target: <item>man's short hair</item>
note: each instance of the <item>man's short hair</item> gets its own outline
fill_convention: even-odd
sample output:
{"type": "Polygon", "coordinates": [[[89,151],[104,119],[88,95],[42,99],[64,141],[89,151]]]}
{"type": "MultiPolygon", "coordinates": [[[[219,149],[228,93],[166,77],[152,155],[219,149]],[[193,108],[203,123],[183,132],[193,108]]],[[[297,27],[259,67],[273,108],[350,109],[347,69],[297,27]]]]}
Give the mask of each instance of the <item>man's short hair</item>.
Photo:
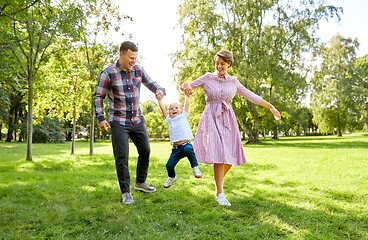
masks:
{"type": "Polygon", "coordinates": [[[122,41],[120,48],[120,53],[121,51],[124,55],[129,49],[134,52],[138,52],[138,47],[133,42],[129,41],[124,41],[123,43],[122,41]]]}

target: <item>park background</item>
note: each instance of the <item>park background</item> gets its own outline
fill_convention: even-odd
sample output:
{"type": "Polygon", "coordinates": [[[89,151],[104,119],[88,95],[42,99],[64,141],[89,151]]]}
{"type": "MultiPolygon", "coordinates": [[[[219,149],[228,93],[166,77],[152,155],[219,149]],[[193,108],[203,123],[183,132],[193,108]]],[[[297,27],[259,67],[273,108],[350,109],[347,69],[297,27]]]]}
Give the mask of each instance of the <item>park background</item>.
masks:
{"type": "MultiPolygon", "coordinates": [[[[367,19],[364,1],[212,1],[196,0],[174,1],[67,1],[20,1],[10,2],[2,0],[0,13],[1,41],[0,93],[1,161],[0,239],[26,239],[30,238],[53,239],[119,239],[124,236],[130,239],[194,239],[368,239],[367,232],[367,143],[366,131],[368,87],[367,80],[368,63],[367,34],[363,26],[367,19]],[[232,207],[228,209],[214,204],[211,166],[203,166],[204,178],[199,182],[188,172],[185,160],[178,165],[178,185],[163,192],[162,184],[166,178],[164,165],[170,152],[170,146],[167,141],[168,131],[152,93],[142,88],[141,106],[152,143],[150,181],[159,191],[153,195],[133,193],[137,205],[130,207],[121,205],[116,180],[109,133],[103,135],[97,126],[93,112],[92,97],[99,73],[107,66],[116,61],[119,42],[130,39],[139,45],[139,63],[143,65],[152,78],[167,89],[166,103],[184,100],[177,87],[185,81],[190,81],[214,69],[213,56],[222,47],[234,52],[235,62],[230,71],[247,87],[275,105],[281,111],[282,119],[276,122],[269,112],[239,97],[234,98],[232,105],[237,115],[248,163],[233,170],[225,181],[232,207]]],[[[205,104],[203,91],[197,89],[191,98],[190,123],[194,134],[205,104]]],[[[131,146],[131,170],[134,174],[136,153],[131,146]]]]}

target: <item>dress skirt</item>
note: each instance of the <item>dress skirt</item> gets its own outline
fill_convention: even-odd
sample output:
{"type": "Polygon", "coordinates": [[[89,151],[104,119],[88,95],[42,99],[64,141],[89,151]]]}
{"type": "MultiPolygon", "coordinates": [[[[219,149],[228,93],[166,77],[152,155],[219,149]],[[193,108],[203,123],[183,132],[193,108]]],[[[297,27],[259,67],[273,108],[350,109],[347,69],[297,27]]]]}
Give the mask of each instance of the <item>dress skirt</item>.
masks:
{"type": "Polygon", "coordinates": [[[226,164],[236,166],[246,163],[246,159],[244,153],[240,134],[235,114],[230,104],[224,101],[215,101],[211,102],[207,102],[207,104],[200,120],[193,145],[198,162],[209,164],[226,164]]]}

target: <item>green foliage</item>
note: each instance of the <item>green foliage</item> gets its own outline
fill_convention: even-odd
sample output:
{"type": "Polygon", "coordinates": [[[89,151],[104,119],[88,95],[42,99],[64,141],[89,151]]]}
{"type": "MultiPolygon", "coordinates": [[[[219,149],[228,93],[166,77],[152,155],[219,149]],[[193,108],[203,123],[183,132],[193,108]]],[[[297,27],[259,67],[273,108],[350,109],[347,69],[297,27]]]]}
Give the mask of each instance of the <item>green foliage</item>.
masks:
{"type": "Polygon", "coordinates": [[[354,68],[354,62],[356,59],[356,50],[358,46],[358,40],[346,39],[339,35],[337,35],[331,39],[328,45],[321,50],[322,63],[319,69],[316,71],[312,80],[312,92],[311,105],[314,117],[314,121],[322,132],[331,132],[336,128],[340,137],[345,129],[349,126],[349,122],[358,120],[355,117],[361,113],[359,106],[361,102],[362,92],[362,86],[354,68]]]}
{"type": "Polygon", "coordinates": [[[196,130],[197,132],[199,122],[202,115],[202,112],[190,111],[189,114],[188,121],[190,125],[191,129],[192,132],[195,137],[196,130]]]}
{"type": "Polygon", "coordinates": [[[27,149],[26,160],[32,160],[33,107],[33,94],[34,80],[41,65],[46,61],[48,57],[55,53],[57,49],[55,45],[60,44],[61,48],[72,42],[68,38],[75,39],[85,30],[84,25],[80,24],[79,20],[85,20],[84,12],[82,11],[81,6],[78,2],[71,0],[63,0],[58,2],[44,1],[13,1],[2,6],[2,15],[6,17],[6,25],[0,33],[0,44],[9,49],[9,55],[14,60],[18,67],[17,71],[27,79],[28,104],[27,115],[27,149]]]}
{"type": "MultiPolygon", "coordinates": [[[[141,109],[145,119],[145,123],[149,137],[152,138],[169,138],[169,133],[168,124],[166,123],[158,104],[151,100],[149,100],[140,104],[141,109]]],[[[191,127],[192,133],[195,134],[203,110],[194,110],[190,104],[189,116],[188,121],[191,127]]],[[[200,106],[199,104],[195,104],[196,107],[200,106]]]]}
{"type": "MultiPolygon", "coordinates": [[[[22,100],[26,93],[27,86],[27,82],[23,75],[19,74],[17,64],[14,64],[14,59],[9,53],[10,51],[5,46],[0,44],[0,55],[4,60],[0,67],[0,122],[5,124],[12,133],[17,131],[18,127],[21,127],[26,114],[25,108],[26,104],[22,100]]],[[[9,136],[9,133],[7,139],[9,142],[11,139],[11,132],[9,136]]]]}
{"type": "MultiPolygon", "coordinates": [[[[176,239],[344,239],[360,240],[368,238],[368,208],[366,199],[368,194],[367,171],[367,137],[355,135],[346,135],[341,138],[335,136],[313,137],[282,137],[278,142],[268,139],[257,145],[246,145],[245,150],[248,163],[231,169],[225,180],[224,189],[232,206],[228,207],[220,206],[215,200],[215,188],[213,182],[213,169],[211,165],[199,164],[204,177],[200,179],[195,178],[186,159],[181,160],[176,168],[178,180],[171,188],[164,189],[162,185],[167,178],[165,164],[171,152],[169,142],[151,142],[151,158],[149,172],[147,181],[158,190],[151,194],[131,190],[136,203],[127,205],[121,203],[121,194],[118,186],[111,142],[95,142],[95,156],[88,156],[89,146],[87,142],[77,142],[77,152],[73,155],[68,154],[71,143],[63,144],[34,144],[34,161],[24,161],[25,144],[19,143],[0,143],[0,204],[1,208],[0,229],[2,239],[176,239]]],[[[132,184],[135,180],[136,163],[138,155],[135,147],[132,143],[129,162],[132,184]]]]}
{"type": "Polygon", "coordinates": [[[354,67],[359,82],[359,86],[361,86],[360,99],[362,100],[357,103],[359,105],[359,109],[362,109],[362,114],[357,114],[356,121],[352,123],[349,125],[350,129],[357,130],[357,129],[361,130],[362,129],[363,121],[364,123],[364,128],[367,128],[368,114],[368,55],[366,55],[366,56],[358,58],[354,63],[354,67]]]}
{"type": "MultiPolygon", "coordinates": [[[[45,113],[50,117],[58,117],[70,121],[73,117],[74,107],[76,107],[76,115],[77,121],[82,111],[90,111],[91,103],[91,86],[95,86],[96,78],[90,76],[89,63],[86,58],[86,47],[77,47],[66,50],[61,53],[57,53],[50,57],[41,69],[39,76],[36,80],[34,102],[34,117],[42,119],[45,113]]],[[[116,55],[116,46],[110,47],[96,44],[91,52],[89,57],[95,71],[101,72],[106,65],[110,64],[111,59],[116,55]]]]}
{"type": "Polygon", "coordinates": [[[62,124],[58,118],[51,118],[45,117],[43,121],[39,124],[34,127],[33,142],[34,143],[47,143],[51,142],[58,143],[64,143],[65,135],[61,132],[63,131],[62,124]]]}
{"type": "MultiPolygon", "coordinates": [[[[324,1],[301,1],[297,4],[286,1],[269,1],[263,0],[241,1],[233,1],[227,0],[223,1],[185,0],[179,9],[180,18],[179,22],[184,31],[183,40],[184,49],[177,52],[174,57],[174,63],[179,72],[176,78],[178,85],[184,82],[193,80],[207,72],[213,71],[213,58],[216,52],[223,48],[230,50],[234,56],[234,63],[230,70],[229,74],[237,76],[240,82],[246,87],[270,102],[283,112],[283,102],[289,102],[290,107],[299,107],[307,86],[306,80],[307,68],[304,64],[304,54],[313,50],[318,45],[318,40],[315,34],[319,21],[323,19],[328,19],[339,14],[342,10],[331,6],[323,6],[324,1]]],[[[265,109],[258,109],[253,103],[237,97],[234,101],[237,108],[237,115],[242,115],[238,119],[240,127],[247,132],[251,142],[258,143],[258,133],[260,125],[269,115],[265,109]]],[[[193,96],[198,99],[198,94],[193,96]]]]}
{"type": "Polygon", "coordinates": [[[283,118],[285,123],[287,127],[286,132],[297,133],[295,134],[299,135],[303,132],[308,134],[309,130],[310,122],[312,121],[309,109],[306,107],[292,107],[283,112],[283,118]]]}
{"type": "MultiPolygon", "coordinates": [[[[96,40],[98,33],[106,34],[110,27],[117,31],[121,27],[114,25],[120,23],[122,18],[130,18],[119,13],[109,0],[87,0],[78,1],[72,0],[50,1],[25,1],[7,1],[1,4],[0,17],[0,53],[9,63],[6,67],[2,66],[0,70],[10,72],[12,76],[20,77],[28,81],[28,86],[20,89],[27,89],[28,95],[27,100],[28,104],[27,135],[28,133],[27,159],[32,159],[31,142],[33,129],[33,107],[34,103],[33,94],[34,80],[40,80],[39,71],[48,60],[53,61],[53,54],[79,46],[83,43],[88,60],[87,63],[89,74],[84,75],[92,77],[88,80],[96,79],[97,73],[103,61],[96,62],[95,50],[100,51],[100,45],[96,48],[96,40]]],[[[36,117],[42,117],[44,110],[52,115],[55,108],[44,105],[56,105],[52,96],[47,96],[46,101],[40,93],[35,101],[41,109],[36,108],[37,112],[36,117]]],[[[47,69],[46,71],[63,75],[63,79],[66,80],[67,71],[62,72],[52,69],[47,69]]],[[[65,112],[69,113],[73,111],[69,108],[60,113],[61,107],[58,108],[59,117],[64,116],[71,118],[70,114],[63,115],[65,112]]],[[[69,104],[59,95],[59,106],[69,104]]],[[[74,106],[78,103],[78,97],[84,98],[82,93],[78,95],[74,94],[76,100],[74,106]]],[[[53,78],[47,75],[49,80],[53,80],[60,79],[60,77],[53,78]]],[[[73,91],[78,92],[78,86],[74,86],[73,91]]],[[[65,96],[66,98],[71,96],[71,90],[65,96]]],[[[75,71],[68,71],[73,76],[75,76],[75,71]]],[[[61,64],[61,69],[67,66],[61,64]]],[[[46,86],[43,90],[50,90],[46,86]]],[[[40,85],[38,90],[45,86],[40,85]]],[[[64,64],[70,61],[70,57],[64,64]]],[[[58,63],[63,64],[63,60],[58,63]]],[[[110,45],[106,43],[104,46],[110,45]]]]}
{"type": "MultiPolygon", "coordinates": [[[[144,115],[145,121],[145,123],[149,137],[150,138],[168,138],[169,136],[168,124],[166,123],[161,111],[157,104],[156,103],[156,107],[150,112],[144,115]]],[[[141,104],[144,106],[152,106],[154,102],[152,101],[146,101],[148,102],[141,104]]]]}
{"type": "Polygon", "coordinates": [[[149,101],[146,101],[140,104],[140,108],[142,112],[143,115],[145,115],[152,112],[155,112],[155,108],[157,108],[158,104],[155,102],[151,100],[147,100],[149,101]]]}

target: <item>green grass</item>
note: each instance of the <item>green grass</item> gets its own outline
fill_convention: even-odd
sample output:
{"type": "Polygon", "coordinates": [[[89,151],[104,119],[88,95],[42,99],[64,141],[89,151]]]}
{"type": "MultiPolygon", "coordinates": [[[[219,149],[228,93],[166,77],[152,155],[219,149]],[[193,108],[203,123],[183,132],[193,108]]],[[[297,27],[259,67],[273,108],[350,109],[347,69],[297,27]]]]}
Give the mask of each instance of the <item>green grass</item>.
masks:
{"type": "MultiPolygon", "coordinates": [[[[130,205],[122,204],[116,176],[111,144],[107,142],[95,143],[94,156],[89,156],[89,144],[85,142],[76,142],[76,155],[70,156],[70,144],[33,144],[33,162],[25,162],[26,147],[25,143],[0,143],[0,239],[201,239],[368,239],[368,137],[361,135],[347,135],[340,138],[335,136],[305,137],[285,137],[278,141],[267,139],[258,145],[244,145],[248,163],[231,169],[225,180],[225,190],[228,200],[232,203],[231,207],[220,206],[214,201],[215,192],[212,166],[200,164],[200,168],[204,175],[200,180],[193,177],[188,160],[183,159],[176,168],[178,180],[170,189],[164,189],[162,185],[167,177],[164,166],[171,151],[169,142],[151,142],[151,159],[148,180],[158,191],[150,194],[132,191],[135,203],[130,205]]],[[[132,182],[134,182],[137,152],[132,144],[130,167],[132,182]]]]}

